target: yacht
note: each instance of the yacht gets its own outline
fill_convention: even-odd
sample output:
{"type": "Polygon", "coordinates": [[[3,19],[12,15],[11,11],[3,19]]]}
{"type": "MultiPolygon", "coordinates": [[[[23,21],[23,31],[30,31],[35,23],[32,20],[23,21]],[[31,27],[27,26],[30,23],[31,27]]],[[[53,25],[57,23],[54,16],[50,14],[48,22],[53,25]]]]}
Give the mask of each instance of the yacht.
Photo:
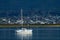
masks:
{"type": "Polygon", "coordinates": [[[32,33],[32,29],[29,29],[24,28],[16,30],[16,33],[23,35],[33,34],[32,33]]]}
{"type": "MultiPolygon", "coordinates": [[[[16,30],[17,33],[25,35],[28,34],[32,34],[32,30],[31,29],[27,29],[22,27],[22,29],[16,30]]],[[[23,27],[23,19],[22,8],[21,10],[21,23],[23,27]]]]}

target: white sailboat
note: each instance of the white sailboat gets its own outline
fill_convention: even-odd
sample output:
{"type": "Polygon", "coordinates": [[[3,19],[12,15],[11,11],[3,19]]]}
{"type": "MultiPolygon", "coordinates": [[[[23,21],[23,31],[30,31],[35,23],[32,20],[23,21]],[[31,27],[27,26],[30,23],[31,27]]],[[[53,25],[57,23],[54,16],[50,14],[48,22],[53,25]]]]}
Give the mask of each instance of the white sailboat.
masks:
{"type": "Polygon", "coordinates": [[[23,35],[33,34],[32,33],[32,29],[29,29],[23,28],[23,21],[24,23],[23,18],[23,10],[21,8],[21,21],[20,19],[22,26],[21,24],[22,28],[23,29],[20,29],[16,30],[17,33],[23,35]]]}

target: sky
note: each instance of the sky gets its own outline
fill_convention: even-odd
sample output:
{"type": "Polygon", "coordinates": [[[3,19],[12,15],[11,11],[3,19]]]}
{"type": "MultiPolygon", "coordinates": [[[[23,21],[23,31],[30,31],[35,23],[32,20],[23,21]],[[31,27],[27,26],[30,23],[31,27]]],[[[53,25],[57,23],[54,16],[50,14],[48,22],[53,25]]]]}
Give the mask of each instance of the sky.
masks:
{"type": "Polygon", "coordinates": [[[0,10],[16,10],[21,8],[26,9],[34,8],[37,9],[37,8],[40,9],[45,9],[43,10],[51,9],[55,9],[60,10],[60,0],[0,0],[0,10]]]}
{"type": "MultiPolygon", "coordinates": [[[[60,0],[0,0],[0,12],[2,11],[11,10],[20,10],[21,8],[24,9],[32,9],[30,8],[34,9],[47,10],[60,10],[60,0]]],[[[0,13],[0,17],[1,16],[3,15],[3,16],[7,14],[5,13],[0,13]]],[[[13,15],[19,15],[16,13],[14,14],[10,14],[13,15]]],[[[59,14],[60,16],[60,13],[59,14]]],[[[29,15],[30,15],[30,14],[29,13],[29,15]]]]}

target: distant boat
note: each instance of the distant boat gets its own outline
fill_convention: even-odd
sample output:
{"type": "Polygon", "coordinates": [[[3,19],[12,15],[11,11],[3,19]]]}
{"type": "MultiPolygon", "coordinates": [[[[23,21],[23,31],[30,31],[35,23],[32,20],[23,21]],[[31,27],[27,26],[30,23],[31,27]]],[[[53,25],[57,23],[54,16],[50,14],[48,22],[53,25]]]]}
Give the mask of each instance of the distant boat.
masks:
{"type": "Polygon", "coordinates": [[[16,30],[16,32],[22,35],[27,35],[32,34],[32,30],[31,29],[21,28],[23,29],[16,30]]]}
{"type": "MultiPolygon", "coordinates": [[[[30,34],[32,34],[32,30],[31,29],[21,28],[23,29],[16,30],[17,33],[25,35],[30,34]]],[[[22,9],[21,10],[21,23],[23,27],[23,20],[22,9]]]]}

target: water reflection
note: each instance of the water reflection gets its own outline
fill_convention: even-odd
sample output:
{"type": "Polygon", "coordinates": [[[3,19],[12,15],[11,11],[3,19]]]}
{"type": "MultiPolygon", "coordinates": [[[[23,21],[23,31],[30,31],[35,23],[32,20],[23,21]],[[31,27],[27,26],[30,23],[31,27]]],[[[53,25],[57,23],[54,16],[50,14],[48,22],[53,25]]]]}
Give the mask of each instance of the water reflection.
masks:
{"type": "Polygon", "coordinates": [[[23,30],[20,28],[17,30],[17,28],[0,28],[0,40],[60,40],[60,28],[30,28],[28,29],[28,28],[27,29],[24,29],[23,30]],[[32,32],[30,31],[29,33],[28,30],[32,29],[32,32]],[[30,33],[30,34],[29,34],[30,33]]]}

